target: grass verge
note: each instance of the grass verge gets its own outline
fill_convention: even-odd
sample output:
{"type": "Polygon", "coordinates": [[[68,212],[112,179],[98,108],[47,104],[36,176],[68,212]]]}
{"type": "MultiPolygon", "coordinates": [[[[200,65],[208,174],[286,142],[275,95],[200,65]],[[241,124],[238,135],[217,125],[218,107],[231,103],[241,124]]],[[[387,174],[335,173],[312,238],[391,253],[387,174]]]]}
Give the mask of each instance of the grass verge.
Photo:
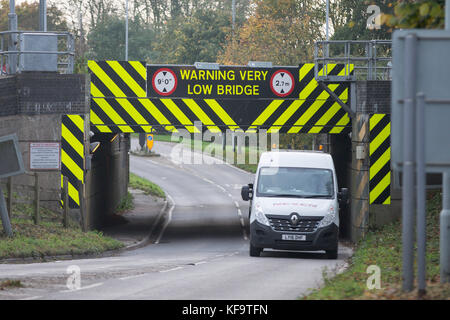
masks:
{"type": "Polygon", "coordinates": [[[120,214],[131,210],[134,209],[134,199],[133,195],[129,192],[127,192],[127,193],[121,200],[117,207],[116,206],[115,214],[120,214]]]}
{"type": "Polygon", "coordinates": [[[0,230],[0,259],[15,258],[28,258],[30,257],[41,258],[45,256],[68,255],[97,254],[107,251],[117,249],[123,247],[122,243],[109,237],[105,236],[100,232],[96,231],[83,232],[75,221],[71,220],[67,229],[63,227],[61,214],[43,207],[40,208],[41,220],[39,225],[34,224],[33,219],[34,210],[32,205],[21,203],[15,203],[11,215],[11,223],[14,234],[13,238],[9,238],[3,233],[3,229],[0,230]]]}
{"type": "Polygon", "coordinates": [[[148,180],[138,176],[132,173],[130,173],[129,182],[129,187],[133,188],[134,189],[138,189],[144,191],[145,194],[149,195],[149,194],[165,199],[166,197],[165,193],[159,186],[148,180]]]}
{"type": "Polygon", "coordinates": [[[23,287],[23,286],[20,280],[5,280],[0,282],[0,290],[3,290],[13,288],[19,288],[23,287]]]}
{"type": "MultiPolygon", "coordinates": [[[[402,262],[401,225],[399,221],[374,230],[369,231],[365,239],[359,242],[353,256],[349,262],[349,268],[342,273],[332,277],[333,272],[324,271],[325,281],[323,287],[314,290],[302,299],[318,300],[329,299],[335,300],[344,299],[418,299],[418,294],[417,290],[407,293],[402,292],[401,288],[402,280],[402,262]],[[367,273],[367,268],[371,265],[377,265],[381,272],[381,289],[368,289],[366,283],[371,274],[367,273]]],[[[440,284],[439,263],[439,214],[441,210],[441,192],[429,192],[427,203],[427,249],[426,260],[427,292],[423,299],[450,299],[450,284],[440,284]]]]}
{"type": "Polygon", "coordinates": [[[43,221],[39,225],[35,225],[32,221],[27,219],[13,218],[11,221],[14,232],[13,238],[8,238],[2,233],[0,233],[0,259],[13,258],[25,258],[30,257],[41,258],[45,256],[67,255],[98,254],[110,250],[118,249],[124,246],[122,243],[114,239],[104,236],[101,232],[97,231],[82,232],[79,227],[74,227],[64,228],[61,223],[43,221]]]}

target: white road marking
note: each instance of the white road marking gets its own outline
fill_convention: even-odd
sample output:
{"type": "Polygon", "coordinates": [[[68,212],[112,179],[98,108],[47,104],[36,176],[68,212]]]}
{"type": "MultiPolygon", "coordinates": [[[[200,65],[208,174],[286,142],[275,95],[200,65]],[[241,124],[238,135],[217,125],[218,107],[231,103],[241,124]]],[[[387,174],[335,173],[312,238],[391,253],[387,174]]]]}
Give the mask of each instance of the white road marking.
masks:
{"type": "Polygon", "coordinates": [[[121,280],[125,280],[132,279],[144,276],[146,274],[138,274],[140,275],[125,276],[127,277],[118,278],[121,280]]]}
{"type": "Polygon", "coordinates": [[[158,244],[163,235],[163,234],[167,227],[170,223],[172,218],[172,213],[175,207],[175,203],[172,197],[166,192],[166,194],[168,198],[171,203],[172,204],[170,210],[169,208],[168,216],[167,220],[160,233],[156,241],[155,240],[155,244],[158,244]]]}
{"type": "Polygon", "coordinates": [[[176,267],[171,269],[165,270],[158,271],[161,273],[165,273],[178,270],[183,269],[183,267],[176,267]]]}

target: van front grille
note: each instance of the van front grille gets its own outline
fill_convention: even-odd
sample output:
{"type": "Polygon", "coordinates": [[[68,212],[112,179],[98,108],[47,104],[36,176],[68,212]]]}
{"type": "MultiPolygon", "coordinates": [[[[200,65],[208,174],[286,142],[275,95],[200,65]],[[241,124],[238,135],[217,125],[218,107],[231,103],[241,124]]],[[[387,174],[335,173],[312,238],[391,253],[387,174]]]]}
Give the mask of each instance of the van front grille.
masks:
{"type": "Polygon", "coordinates": [[[275,231],[284,232],[304,232],[306,233],[315,232],[319,223],[324,217],[299,216],[300,219],[296,225],[291,224],[290,216],[267,215],[271,226],[275,231]]]}

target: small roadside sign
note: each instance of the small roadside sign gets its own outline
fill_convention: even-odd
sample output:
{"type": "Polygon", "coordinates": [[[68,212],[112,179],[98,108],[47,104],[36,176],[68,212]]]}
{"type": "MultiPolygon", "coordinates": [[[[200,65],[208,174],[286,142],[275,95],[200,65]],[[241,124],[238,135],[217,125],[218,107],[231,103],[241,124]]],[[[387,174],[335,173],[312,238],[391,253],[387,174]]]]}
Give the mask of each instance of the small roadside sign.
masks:
{"type": "Polygon", "coordinates": [[[49,143],[30,143],[29,147],[30,163],[30,170],[61,170],[60,163],[61,155],[60,151],[61,147],[59,143],[47,142],[49,143]]]}
{"type": "Polygon", "coordinates": [[[147,140],[146,138],[147,144],[148,151],[149,150],[151,150],[153,146],[154,142],[154,138],[153,134],[147,134],[147,140]]]}

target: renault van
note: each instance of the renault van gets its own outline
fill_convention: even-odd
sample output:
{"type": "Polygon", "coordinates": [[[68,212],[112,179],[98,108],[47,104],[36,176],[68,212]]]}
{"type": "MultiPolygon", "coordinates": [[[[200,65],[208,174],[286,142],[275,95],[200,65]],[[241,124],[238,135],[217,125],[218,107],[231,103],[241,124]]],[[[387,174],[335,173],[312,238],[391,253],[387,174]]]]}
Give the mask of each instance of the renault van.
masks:
{"type": "Polygon", "coordinates": [[[329,259],[336,259],[338,250],[339,208],[339,203],[347,203],[348,189],[343,188],[339,193],[333,160],[330,154],[312,151],[278,151],[276,152],[264,152],[261,156],[253,184],[242,187],[241,194],[243,200],[250,201],[250,256],[259,256],[264,248],[309,251],[324,250],[329,259]]]}

